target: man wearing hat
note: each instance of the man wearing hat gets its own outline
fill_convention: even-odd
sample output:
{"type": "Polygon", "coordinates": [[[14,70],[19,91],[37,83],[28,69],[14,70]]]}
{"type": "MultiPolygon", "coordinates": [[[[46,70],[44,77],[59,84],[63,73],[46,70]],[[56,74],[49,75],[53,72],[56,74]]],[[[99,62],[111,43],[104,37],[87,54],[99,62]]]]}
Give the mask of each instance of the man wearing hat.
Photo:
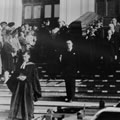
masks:
{"type": "Polygon", "coordinates": [[[4,42],[6,38],[7,26],[7,22],[4,21],[0,23],[2,30],[1,31],[1,35],[3,39],[4,42]]]}
{"type": "Polygon", "coordinates": [[[15,23],[13,22],[9,22],[8,25],[8,26],[10,29],[12,33],[15,29],[15,23]]]}

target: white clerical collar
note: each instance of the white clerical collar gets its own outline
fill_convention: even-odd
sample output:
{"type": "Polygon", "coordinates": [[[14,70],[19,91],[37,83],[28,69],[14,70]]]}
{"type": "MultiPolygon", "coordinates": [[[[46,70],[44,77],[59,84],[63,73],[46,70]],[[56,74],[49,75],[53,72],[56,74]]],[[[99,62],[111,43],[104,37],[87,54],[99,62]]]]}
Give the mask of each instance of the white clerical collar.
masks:
{"type": "Polygon", "coordinates": [[[23,63],[20,68],[22,69],[26,69],[24,68],[28,65],[35,64],[32,62],[23,62],[23,63]]]}
{"type": "Polygon", "coordinates": [[[71,49],[67,49],[68,52],[71,52],[73,48],[69,48],[71,49]]]}

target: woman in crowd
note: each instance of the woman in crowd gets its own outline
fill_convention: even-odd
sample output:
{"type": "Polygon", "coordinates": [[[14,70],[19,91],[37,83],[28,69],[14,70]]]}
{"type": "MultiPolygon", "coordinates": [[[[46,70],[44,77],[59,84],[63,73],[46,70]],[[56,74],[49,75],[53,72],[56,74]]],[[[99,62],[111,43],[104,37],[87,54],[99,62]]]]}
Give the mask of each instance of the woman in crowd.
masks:
{"type": "Polygon", "coordinates": [[[6,36],[4,40],[4,42],[1,53],[2,64],[3,68],[4,81],[6,84],[6,82],[9,78],[10,74],[14,71],[14,65],[13,58],[15,54],[14,48],[12,46],[11,41],[11,37],[10,33],[11,31],[10,30],[6,30],[6,36]]]}
{"type": "Polygon", "coordinates": [[[8,115],[9,120],[32,120],[34,117],[34,113],[33,115],[34,110],[34,106],[33,101],[37,101],[40,96],[41,98],[41,90],[40,86],[39,81],[37,70],[34,63],[30,62],[30,53],[28,52],[24,52],[22,56],[23,60],[22,65],[20,60],[17,68],[15,72],[11,75],[10,79],[6,83],[9,89],[11,90],[12,94],[10,110],[9,117],[8,115]]]}

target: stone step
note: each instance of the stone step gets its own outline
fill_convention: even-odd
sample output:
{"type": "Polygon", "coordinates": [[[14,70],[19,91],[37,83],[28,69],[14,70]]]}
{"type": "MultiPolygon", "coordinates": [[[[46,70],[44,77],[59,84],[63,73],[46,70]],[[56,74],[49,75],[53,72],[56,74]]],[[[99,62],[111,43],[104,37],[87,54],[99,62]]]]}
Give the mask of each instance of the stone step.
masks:
{"type": "MultiPolygon", "coordinates": [[[[101,97],[102,97],[106,99],[108,98],[111,99],[111,98],[114,99],[114,98],[116,99],[120,98],[119,95],[120,97],[120,85],[118,84],[120,81],[120,80],[112,80],[113,81],[109,83],[111,84],[108,84],[110,80],[100,80],[96,82],[96,80],[91,79],[87,80],[89,79],[80,80],[82,79],[77,79],[76,82],[76,92],[75,99],[79,99],[84,98],[88,99],[92,98],[94,99],[98,98],[96,97],[97,95],[99,99],[101,97]],[[114,82],[117,84],[112,84],[112,82],[114,82]],[[102,82],[103,84],[103,85],[101,84],[102,82]],[[118,97],[118,98],[116,97],[117,95],[118,97]]],[[[66,95],[65,83],[63,79],[59,79],[55,80],[51,79],[49,81],[46,79],[40,79],[40,81],[42,92],[43,100],[45,96],[46,97],[51,97],[49,98],[58,97],[65,97],[66,95]]],[[[0,97],[10,97],[11,95],[11,94],[8,89],[6,84],[1,83],[0,86],[0,97]]],[[[96,77],[100,77],[98,76],[100,75],[96,76],[96,77]]]]}
{"type": "MultiPolygon", "coordinates": [[[[46,115],[47,110],[50,109],[51,109],[56,112],[57,115],[57,113],[56,110],[57,112],[56,108],[50,107],[49,106],[44,108],[39,107],[39,109],[35,107],[34,110],[34,114],[35,116],[39,116],[39,117],[44,115],[45,113],[46,115]]],[[[5,106],[1,106],[0,104],[0,107],[3,107],[5,109],[0,109],[0,116],[4,116],[4,115],[8,116],[10,108],[9,107],[8,105],[7,108],[5,106]]],[[[87,109],[86,107],[84,115],[85,114],[87,116],[92,116],[100,109],[87,109]]],[[[66,112],[62,113],[68,115],[66,114],[70,114],[69,115],[74,113],[65,113],[66,112]]],[[[60,112],[59,114],[61,114],[60,112]]],[[[1,120],[1,119],[0,118],[0,120],[1,120]]]]}
{"type": "MultiPolygon", "coordinates": [[[[0,120],[8,120],[8,117],[9,111],[2,111],[4,112],[0,112],[0,120]]],[[[44,114],[34,114],[34,120],[41,120],[41,119],[43,115],[44,114]]]]}
{"type": "MultiPolygon", "coordinates": [[[[110,101],[108,100],[116,101],[120,99],[120,98],[119,94],[110,94],[106,93],[102,94],[104,93],[101,93],[97,94],[99,93],[94,93],[90,91],[89,90],[87,94],[87,91],[85,95],[85,90],[84,93],[80,92],[76,93],[75,96],[75,101],[88,100],[94,100],[94,101],[98,100],[102,98],[105,100],[106,100],[110,101]]],[[[54,101],[52,100],[60,101],[64,101],[66,94],[66,92],[63,93],[59,92],[60,93],[56,92],[42,92],[42,98],[41,96],[40,100],[50,100],[54,101]]],[[[3,98],[7,99],[11,97],[11,92],[7,91],[6,92],[2,91],[1,93],[0,91],[0,99],[3,98]]]]}
{"type": "MultiPolygon", "coordinates": [[[[87,79],[83,80],[76,80],[76,87],[87,87],[91,86],[100,87],[96,85],[102,85],[106,87],[106,86],[111,87],[112,86],[119,87],[120,85],[117,83],[120,83],[120,80],[119,79],[113,80],[106,80],[108,79],[100,80],[87,79]]],[[[41,87],[65,87],[65,83],[64,80],[50,80],[42,79],[44,80],[40,80],[41,87]]],[[[1,83],[0,85],[0,89],[4,88],[8,88],[7,87],[6,85],[1,83]]]]}
{"type": "MultiPolygon", "coordinates": [[[[78,88],[76,88],[76,94],[81,94],[79,96],[84,93],[88,93],[89,95],[93,94],[93,93],[98,95],[98,96],[102,95],[100,96],[104,95],[103,96],[105,95],[110,96],[118,96],[118,98],[120,94],[120,90],[115,88],[110,88],[110,89],[101,87],[97,88],[93,87],[95,88],[88,87],[90,88],[80,87],[78,88]]],[[[60,95],[64,96],[66,94],[66,90],[65,87],[57,87],[59,88],[55,87],[42,87],[41,91],[42,89],[42,96],[51,96],[49,95],[57,97],[55,96],[62,96],[60,95]]],[[[0,92],[0,96],[11,96],[11,92],[7,89],[2,89],[0,92]]]]}
{"type": "MultiPolygon", "coordinates": [[[[62,107],[62,108],[66,107],[72,109],[80,108],[80,110],[82,109],[84,110],[84,114],[87,116],[93,116],[99,109],[99,104],[96,102],[75,102],[69,103],[65,102],[49,101],[37,101],[39,102],[35,102],[34,105],[35,110],[34,111],[35,116],[41,117],[39,116],[46,114],[47,109],[52,109],[56,112],[57,111],[57,107],[62,107]]],[[[0,116],[8,116],[8,114],[10,107],[9,100],[7,99],[1,100],[0,98],[0,116]]],[[[114,105],[117,103],[112,103],[112,102],[110,103],[106,103],[106,107],[109,107],[114,105]]],[[[74,113],[65,113],[65,112],[62,114],[69,115],[74,113]]]]}
{"type": "MultiPolygon", "coordinates": [[[[58,106],[67,107],[84,107],[85,106],[89,108],[89,107],[92,108],[93,108],[99,105],[99,103],[94,101],[93,102],[83,101],[73,101],[72,103],[61,101],[50,101],[40,100],[34,103],[35,106],[42,106],[46,107],[44,106],[54,107],[58,106]]],[[[4,97],[0,98],[0,105],[9,105],[11,100],[11,98],[9,97],[7,98],[4,97]]],[[[114,102],[110,101],[112,102],[107,102],[106,104],[107,106],[111,106],[117,102],[114,102]]]]}
{"type": "MultiPolygon", "coordinates": [[[[55,102],[47,101],[39,101],[35,103],[35,108],[34,112],[35,118],[38,118],[44,115],[45,114],[46,114],[47,109],[52,109],[56,112],[57,110],[57,106],[62,107],[72,107],[70,106],[77,108],[75,107],[80,108],[86,107],[85,108],[85,114],[88,118],[88,115],[91,116],[98,110],[96,107],[97,103],[95,106],[90,103],[86,102],[87,103],[83,102],[84,103],[76,102],[69,103],[63,102],[59,102],[53,101],[55,102]],[[89,106],[90,108],[91,110],[89,110],[89,106]],[[92,106],[93,108],[92,110],[91,108],[92,106]],[[94,109],[95,107],[95,111],[94,109]]],[[[0,104],[1,102],[0,107],[0,120],[7,119],[8,113],[9,113],[10,105],[8,101],[10,100],[6,99],[2,100],[0,98],[0,104]]],[[[55,116],[55,117],[59,117],[63,115],[65,115],[65,117],[67,117],[75,114],[71,113],[56,113],[55,116]]],[[[84,120],[86,120],[86,117],[84,117],[84,120]]],[[[110,105],[112,104],[107,104],[110,105]]]]}
{"type": "MultiPolygon", "coordinates": [[[[56,107],[47,105],[43,106],[39,105],[35,105],[34,108],[34,114],[45,114],[48,109],[51,109],[56,112],[57,111],[57,107],[55,106],[56,107]]],[[[0,104],[0,113],[4,112],[8,112],[10,109],[10,104],[0,104]]],[[[86,114],[89,114],[87,113],[91,114],[97,112],[95,111],[99,111],[98,110],[97,106],[96,108],[90,108],[86,107],[85,110],[86,114]]],[[[46,102],[46,104],[47,104],[47,103],[46,102]]],[[[63,108],[64,110],[64,107],[63,108]]],[[[76,108],[76,107],[75,106],[75,108],[76,108]]]]}
{"type": "MultiPolygon", "coordinates": [[[[8,112],[10,111],[6,112],[0,112],[0,120],[7,120],[8,116],[8,112]]],[[[66,115],[64,119],[65,120],[77,120],[76,114],[72,114],[74,115],[66,115]]],[[[41,120],[43,118],[43,114],[34,114],[34,120],[41,120]]],[[[83,117],[83,120],[89,120],[93,117],[91,116],[87,116],[87,115],[83,117]]],[[[58,114],[59,115],[55,115],[57,116],[55,117],[62,116],[58,114]]]]}
{"type": "MultiPolygon", "coordinates": [[[[48,108],[49,109],[53,109],[53,111],[57,111],[57,107],[43,106],[36,105],[38,106],[36,106],[35,104],[34,109],[34,114],[45,114],[48,108]]],[[[10,104],[0,104],[0,114],[2,112],[6,112],[10,110],[10,104]]]]}

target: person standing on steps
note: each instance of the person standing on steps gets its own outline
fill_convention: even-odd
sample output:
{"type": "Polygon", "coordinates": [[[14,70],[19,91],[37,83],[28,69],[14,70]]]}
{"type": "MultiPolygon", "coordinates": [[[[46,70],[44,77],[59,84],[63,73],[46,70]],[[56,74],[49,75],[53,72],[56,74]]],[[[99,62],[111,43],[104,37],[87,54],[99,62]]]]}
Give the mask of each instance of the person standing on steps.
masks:
{"type": "Polygon", "coordinates": [[[41,96],[41,88],[39,82],[38,74],[37,69],[34,63],[30,62],[30,54],[28,51],[22,54],[23,61],[20,60],[18,65],[16,69],[9,79],[6,83],[8,87],[12,93],[11,103],[10,108],[10,110],[8,118],[10,120],[32,120],[34,117],[34,106],[33,101],[37,101],[41,96]]]}
{"type": "Polygon", "coordinates": [[[65,52],[64,52],[60,55],[60,59],[62,72],[63,77],[65,81],[66,89],[67,99],[66,97],[65,101],[70,102],[74,99],[75,91],[75,77],[77,72],[78,62],[78,58],[77,53],[73,47],[73,42],[71,40],[67,40],[66,43],[66,48],[65,52]]]}

